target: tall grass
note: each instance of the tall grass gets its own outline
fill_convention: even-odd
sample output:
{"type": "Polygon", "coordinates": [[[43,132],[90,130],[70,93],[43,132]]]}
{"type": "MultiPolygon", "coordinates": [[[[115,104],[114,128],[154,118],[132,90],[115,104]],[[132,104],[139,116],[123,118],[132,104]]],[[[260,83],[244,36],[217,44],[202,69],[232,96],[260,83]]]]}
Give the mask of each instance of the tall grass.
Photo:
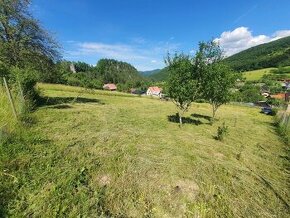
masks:
{"type": "Polygon", "coordinates": [[[289,112],[285,111],[278,113],[276,117],[276,123],[278,130],[279,134],[281,135],[284,140],[286,144],[290,144],[290,116],[289,112]]]}
{"type": "MultiPolygon", "coordinates": [[[[10,102],[9,101],[5,88],[1,85],[0,86],[0,141],[8,134],[14,131],[17,125],[17,119],[14,117],[10,102]]],[[[12,92],[12,94],[15,105],[17,111],[20,111],[21,107],[21,105],[17,97],[17,96],[14,95],[14,92],[12,92]]]]}

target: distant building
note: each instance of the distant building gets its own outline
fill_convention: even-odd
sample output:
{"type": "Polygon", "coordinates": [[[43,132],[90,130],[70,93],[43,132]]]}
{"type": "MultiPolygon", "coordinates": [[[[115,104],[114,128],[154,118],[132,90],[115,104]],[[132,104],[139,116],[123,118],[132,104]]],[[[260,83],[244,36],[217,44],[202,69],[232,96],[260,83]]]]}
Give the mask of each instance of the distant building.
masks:
{"type": "Polygon", "coordinates": [[[109,84],[104,84],[103,88],[104,90],[115,91],[117,90],[117,86],[115,84],[111,83],[109,84]]]}
{"type": "Polygon", "coordinates": [[[160,97],[162,92],[162,88],[156,87],[149,87],[147,90],[146,94],[152,96],[159,96],[160,97]]]}
{"type": "Polygon", "coordinates": [[[290,92],[286,93],[279,93],[274,95],[270,95],[271,98],[276,99],[283,100],[287,102],[290,100],[290,92]]]}

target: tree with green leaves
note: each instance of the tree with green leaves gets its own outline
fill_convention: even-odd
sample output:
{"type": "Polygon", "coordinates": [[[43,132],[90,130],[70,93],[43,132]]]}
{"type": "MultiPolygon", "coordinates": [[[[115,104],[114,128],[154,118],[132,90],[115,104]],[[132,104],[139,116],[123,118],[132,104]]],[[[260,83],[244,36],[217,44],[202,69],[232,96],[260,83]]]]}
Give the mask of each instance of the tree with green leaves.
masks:
{"type": "Polygon", "coordinates": [[[199,45],[199,49],[196,55],[195,60],[195,66],[199,72],[198,77],[201,87],[202,93],[202,97],[210,103],[212,107],[212,122],[214,119],[217,111],[220,106],[229,102],[230,101],[231,91],[234,87],[236,81],[238,77],[236,73],[228,66],[222,63],[223,57],[224,59],[223,52],[217,43],[213,41],[207,42],[201,42],[199,45]]]}
{"type": "Polygon", "coordinates": [[[29,0],[0,0],[0,61],[4,62],[8,67],[14,66],[22,68],[26,67],[33,68],[40,71],[49,67],[57,60],[60,58],[58,50],[58,45],[48,32],[42,28],[40,24],[30,13],[29,8],[31,1],[29,0]]]}
{"type": "Polygon", "coordinates": [[[40,24],[32,15],[29,9],[31,2],[30,0],[0,0],[0,62],[4,63],[7,66],[9,74],[7,76],[9,80],[8,83],[13,83],[20,84],[20,87],[24,90],[23,93],[25,97],[29,98],[37,95],[32,95],[29,93],[36,93],[34,87],[37,81],[55,82],[55,71],[56,73],[55,65],[56,61],[60,59],[59,51],[58,50],[59,46],[50,34],[42,28],[40,24]]]}
{"type": "Polygon", "coordinates": [[[182,54],[176,54],[173,56],[168,55],[165,61],[169,72],[169,77],[167,87],[168,95],[177,107],[178,108],[179,122],[182,127],[182,118],[183,114],[187,111],[194,100],[198,97],[199,91],[198,81],[194,77],[194,72],[192,61],[190,57],[186,55],[182,54]]]}
{"type": "Polygon", "coordinates": [[[237,74],[228,66],[224,64],[220,63],[217,63],[210,65],[207,67],[205,75],[203,77],[202,86],[203,98],[205,99],[211,104],[212,108],[212,122],[214,119],[217,111],[220,106],[229,102],[231,98],[232,90],[234,88],[236,80],[237,80],[237,74]]]}

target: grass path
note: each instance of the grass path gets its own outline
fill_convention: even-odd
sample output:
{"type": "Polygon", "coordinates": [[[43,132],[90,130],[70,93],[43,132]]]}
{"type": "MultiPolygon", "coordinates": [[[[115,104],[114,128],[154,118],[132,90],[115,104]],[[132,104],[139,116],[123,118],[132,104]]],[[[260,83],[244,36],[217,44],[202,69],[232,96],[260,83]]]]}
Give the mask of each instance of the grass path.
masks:
{"type": "Polygon", "coordinates": [[[168,116],[176,114],[173,103],[153,99],[98,91],[89,93],[73,87],[42,84],[40,88],[45,96],[49,97],[47,103],[35,112],[37,123],[30,128],[32,134],[23,142],[29,142],[28,149],[19,150],[12,163],[7,160],[7,164],[16,165],[27,172],[19,171],[19,168],[11,172],[16,175],[21,184],[17,199],[11,201],[8,208],[11,213],[17,216],[91,216],[138,217],[142,216],[155,217],[181,217],[185,216],[216,217],[287,217],[289,210],[289,173],[286,169],[289,163],[284,145],[276,134],[271,117],[259,113],[259,109],[229,105],[222,107],[218,114],[218,121],[209,126],[208,116],[211,110],[208,104],[195,104],[187,114],[188,120],[192,122],[180,129],[177,123],[168,121],[168,116]],[[229,134],[223,143],[214,139],[217,129],[224,121],[229,128],[229,134]]]}

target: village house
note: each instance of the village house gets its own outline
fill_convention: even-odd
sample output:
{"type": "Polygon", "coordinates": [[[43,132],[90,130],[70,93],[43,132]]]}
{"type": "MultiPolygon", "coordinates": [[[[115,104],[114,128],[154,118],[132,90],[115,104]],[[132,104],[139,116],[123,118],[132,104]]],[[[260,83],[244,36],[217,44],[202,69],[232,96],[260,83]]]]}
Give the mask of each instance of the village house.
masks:
{"type": "Polygon", "coordinates": [[[274,95],[270,95],[271,98],[276,99],[282,100],[288,102],[290,99],[290,92],[286,93],[279,93],[274,95]]]}
{"type": "Polygon", "coordinates": [[[162,92],[162,88],[156,87],[149,87],[147,90],[146,94],[150,96],[156,96],[160,97],[162,92]]]}
{"type": "Polygon", "coordinates": [[[117,90],[117,86],[115,84],[111,83],[107,84],[104,84],[103,88],[104,90],[115,91],[117,90]]]}

